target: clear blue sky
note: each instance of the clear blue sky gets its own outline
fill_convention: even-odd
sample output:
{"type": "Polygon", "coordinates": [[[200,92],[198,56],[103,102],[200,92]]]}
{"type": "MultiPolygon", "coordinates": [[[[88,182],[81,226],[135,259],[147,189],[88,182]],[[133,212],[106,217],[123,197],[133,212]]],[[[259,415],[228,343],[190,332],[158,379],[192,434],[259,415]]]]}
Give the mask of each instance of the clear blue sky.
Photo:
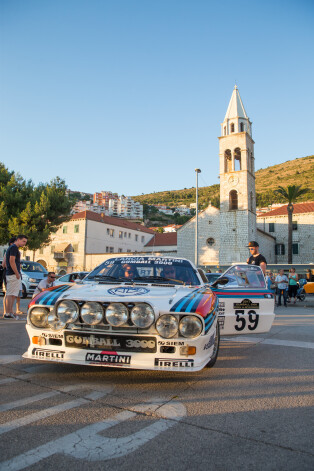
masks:
{"type": "Polygon", "coordinates": [[[0,160],[10,169],[37,183],[59,176],[64,179],[70,189],[91,192],[106,190],[130,195],[195,186],[195,166],[202,169],[199,180],[200,187],[218,183],[218,138],[222,122],[236,81],[247,113],[253,123],[253,134],[257,169],[314,153],[313,137],[314,83],[314,0],[211,0],[0,0],[0,160]]]}

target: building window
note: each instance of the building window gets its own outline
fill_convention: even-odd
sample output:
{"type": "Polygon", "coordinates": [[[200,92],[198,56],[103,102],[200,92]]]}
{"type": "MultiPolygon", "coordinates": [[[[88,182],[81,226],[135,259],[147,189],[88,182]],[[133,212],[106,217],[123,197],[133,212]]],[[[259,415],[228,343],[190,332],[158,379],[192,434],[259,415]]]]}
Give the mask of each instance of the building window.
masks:
{"type": "Polygon", "coordinates": [[[241,122],[240,125],[240,132],[244,132],[244,123],[241,122]]]}
{"type": "Polygon", "coordinates": [[[292,224],[292,230],[294,231],[298,230],[298,225],[297,221],[293,221],[292,224]]]}
{"type": "Polygon", "coordinates": [[[110,247],[110,253],[114,253],[114,247],[110,247]]]}
{"type": "Polygon", "coordinates": [[[67,232],[67,226],[63,226],[63,233],[66,234],[67,232]]]}
{"type": "Polygon", "coordinates": [[[232,170],[232,160],[231,151],[232,150],[228,149],[226,151],[225,149],[224,155],[225,173],[231,172],[232,170]]]}
{"type": "Polygon", "coordinates": [[[228,134],[226,132],[226,126],[224,126],[224,135],[228,134]]]}
{"type": "Polygon", "coordinates": [[[298,243],[294,243],[293,245],[292,243],[292,252],[294,255],[298,255],[299,253],[299,248],[298,243]]]}
{"type": "Polygon", "coordinates": [[[110,237],[114,237],[114,229],[107,229],[107,233],[110,237]]]}
{"type": "Polygon", "coordinates": [[[106,253],[109,253],[109,246],[106,246],[106,253]]]}
{"type": "Polygon", "coordinates": [[[119,238],[123,238],[123,231],[119,231],[119,238]]]}
{"type": "Polygon", "coordinates": [[[144,236],[141,236],[141,241],[143,244],[145,239],[144,236]]]}
{"type": "Polygon", "coordinates": [[[275,247],[275,254],[278,255],[285,255],[285,245],[283,244],[276,244],[275,247]]]}
{"type": "Polygon", "coordinates": [[[138,241],[138,236],[139,235],[135,234],[135,241],[138,241]]]}
{"type": "Polygon", "coordinates": [[[128,237],[130,240],[131,237],[131,233],[128,233],[128,237]]]}
{"type": "Polygon", "coordinates": [[[238,208],[238,194],[236,190],[231,190],[229,194],[229,210],[237,210],[238,208]]]}
{"type": "Polygon", "coordinates": [[[72,244],[74,254],[76,252],[78,252],[78,248],[79,244],[72,244]]]}
{"type": "Polygon", "coordinates": [[[42,246],[39,250],[39,254],[43,254],[43,249],[42,246]]]}
{"type": "Polygon", "coordinates": [[[231,125],[231,132],[232,134],[235,130],[235,127],[233,122],[231,125]]]}
{"type": "Polygon", "coordinates": [[[127,232],[124,232],[124,238],[128,237],[127,236],[127,232]]]}
{"type": "Polygon", "coordinates": [[[119,248],[118,251],[118,253],[122,253],[122,248],[119,248]]]}
{"type": "Polygon", "coordinates": [[[110,233],[110,229],[108,227],[107,229],[107,235],[111,234],[110,233]]]}
{"type": "Polygon", "coordinates": [[[74,225],[74,233],[79,233],[79,225],[74,225]]]}
{"type": "Polygon", "coordinates": [[[234,170],[236,171],[240,171],[241,169],[241,150],[240,148],[236,148],[235,150],[234,148],[234,170]]]}
{"type": "Polygon", "coordinates": [[[269,223],[269,232],[275,232],[275,223],[269,223]]]}
{"type": "Polygon", "coordinates": [[[208,238],[206,242],[208,246],[212,246],[216,243],[215,242],[214,238],[210,238],[212,237],[208,238]]]}

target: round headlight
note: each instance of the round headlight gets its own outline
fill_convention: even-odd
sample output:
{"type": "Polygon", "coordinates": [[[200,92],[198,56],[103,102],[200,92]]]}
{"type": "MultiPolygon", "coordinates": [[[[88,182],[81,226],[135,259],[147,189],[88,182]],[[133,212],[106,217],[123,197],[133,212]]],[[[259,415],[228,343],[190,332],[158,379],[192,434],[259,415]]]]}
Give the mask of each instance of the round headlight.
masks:
{"type": "Polygon", "coordinates": [[[112,303],[107,307],[106,312],[106,318],[108,323],[115,327],[120,326],[126,323],[128,319],[128,310],[126,306],[124,304],[120,303],[112,303]]]}
{"type": "Polygon", "coordinates": [[[156,324],[156,328],[161,337],[167,338],[171,338],[177,333],[178,329],[178,321],[176,317],[172,315],[167,314],[162,316],[157,320],[156,324]]]}
{"type": "Polygon", "coordinates": [[[143,303],[139,303],[132,308],[131,313],[131,319],[132,321],[137,327],[142,328],[148,328],[153,323],[155,318],[153,309],[147,304],[143,303]]]}
{"type": "Polygon", "coordinates": [[[49,310],[45,308],[41,307],[34,307],[31,311],[29,315],[29,319],[33,326],[40,328],[44,328],[48,327],[48,316],[49,310]]]}
{"type": "Polygon", "coordinates": [[[181,319],[181,320],[179,324],[179,331],[182,336],[188,338],[193,338],[198,336],[201,334],[203,327],[202,323],[200,319],[194,316],[186,316],[181,319]]]}
{"type": "Polygon", "coordinates": [[[85,302],[81,308],[81,315],[82,319],[86,324],[93,325],[99,324],[103,319],[103,316],[104,312],[102,306],[97,302],[85,302]]]}
{"type": "Polygon", "coordinates": [[[78,305],[73,301],[69,300],[62,300],[58,305],[56,315],[57,313],[57,317],[63,324],[71,323],[75,322],[77,320],[79,311],[78,305]]]}
{"type": "Polygon", "coordinates": [[[67,323],[61,320],[52,312],[48,314],[48,322],[49,326],[52,330],[59,331],[65,328],[66,324],[67,323]]]}

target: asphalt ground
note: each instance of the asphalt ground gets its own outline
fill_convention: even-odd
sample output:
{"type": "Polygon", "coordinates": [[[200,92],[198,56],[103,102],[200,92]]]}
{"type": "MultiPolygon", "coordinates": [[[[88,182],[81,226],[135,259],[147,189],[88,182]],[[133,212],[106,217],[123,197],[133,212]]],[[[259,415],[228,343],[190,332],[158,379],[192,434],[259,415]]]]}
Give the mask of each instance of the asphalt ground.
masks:
{"type": "MultiPolygon", "coordinates": [[[[314,470],[313,430],[314,420],[314,297],[308,297],[303,303],[276,308],[276,320],[268,334],[223,338],[217,363],[214,368],[194,373],[176,373],[80,366],[25,360],[20,356],[29,346],[24,320],[0,320],[0,435],[0,470],[67,470],[75,467],[76,471],[88,469],[99,470],[187,470],[200,469],[215,470],[314,470]]],[[[21,306],[24,311],[29,300],[22,300],[21,306]]]]}

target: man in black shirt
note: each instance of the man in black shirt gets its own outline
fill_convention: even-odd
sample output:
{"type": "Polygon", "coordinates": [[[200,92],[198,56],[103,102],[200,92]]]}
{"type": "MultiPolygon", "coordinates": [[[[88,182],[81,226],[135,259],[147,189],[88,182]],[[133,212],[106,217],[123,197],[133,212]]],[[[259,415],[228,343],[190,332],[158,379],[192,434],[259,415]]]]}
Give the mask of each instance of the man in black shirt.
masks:
{"type": "Polygon", "coordinates": [[[6,279],[7,283],[6,292],[6,313],[3,318],[15,318],[13,311],[13,305],[15,300],[19,295],[19,293],[22,287],[21,279],[20,260],[20,255],[19,248],[24,247],[27,243],[27,237],[24,235],[19,235],[16,240],[8,249],[5,255],[6,257],[6,279]]]}
{"type": "Polygon", "coordinates": [[[250,241],[248,245],[248,247],[250,251],[251,256],[247,259],[247,263],[249,264],[256,265],[260,266],[265,276],[266,274],[266,269],[267,263],[265,257],[259,253],[259,244],[255,241],[250,241]]]}

